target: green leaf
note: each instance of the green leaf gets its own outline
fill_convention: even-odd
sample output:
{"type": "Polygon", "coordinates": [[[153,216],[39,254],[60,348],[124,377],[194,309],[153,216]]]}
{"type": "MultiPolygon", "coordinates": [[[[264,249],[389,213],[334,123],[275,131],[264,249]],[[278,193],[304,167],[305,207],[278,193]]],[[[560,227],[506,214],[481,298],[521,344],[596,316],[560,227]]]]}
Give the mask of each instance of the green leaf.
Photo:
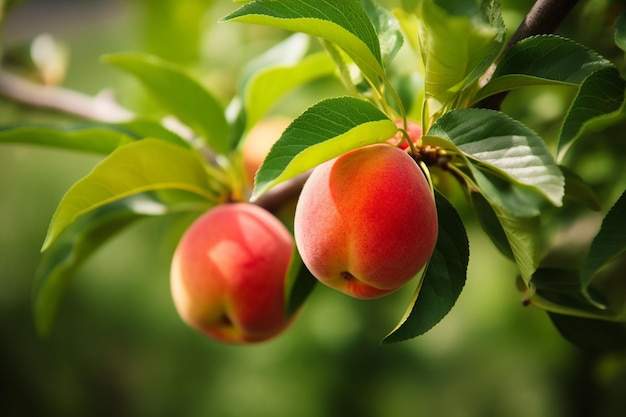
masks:
{"type": "Polygon", "coordinates": [[[224,109],[217,99],[198,82],[180,68],[171,63],[150,55],[135,53],[125,53],[104,56],[104,61],[117,67],[137,77],[143,84],[163,106],[198,135],[206,140],[209,147],[217,153],[227,154],[229,150],[229,127],[225,118],[224,109]]]}
{"type": "Polygon", "coordinates": [[[616,20],[615,25],[615,42],[618,47],[624,51],[626,51],[626,12],[622,12],[616,20]]]}
{"type": "Polygon", "coordinates": [[[264,52],[248,61],[241,71],[239,86],[240,91],[245,91],[248,83],[256,74],[272,67],[287,67],[294,66],[304,58],[310,47],[310,36],[300,33],[295,33],[264,52]]]}
{"type": "Polygon", "coordinates": [[[379,4],[374,0],[360,0],[374,27],[379,39],[382,61],[383,65],[387,67],[402,47],[404,40],[399,23],[393,14],[379,4]]]}
{"type": "Polygon", "coordinates": [[[219,184],[209,177],[205,164],[195,152],[157,139],[145,139],[118,148],[102,161],[88,174],[72,186],[65,194],[51,220],[42,250],[48,249],[61,233],[80,216],[97,208],[137,193],[156,190],[179,190],[198,195],[211,203],[220,199],[219,184]]]}
{"type": "Polygon", "coordinates": [[[585,288],[589,286],[595,274],[602,266],[626,253],[626,192],[624,192],[606,215],[599,231],[592,242],[587,258],[581,272],[582,274],[582,283],[585,288]]]}
{"type": "Polygon", "coordinates": [[[565,193],[564,198],[573,201],[580,203],[595,211],[601,210],[601,203],[595,191],[586,183],[583,180],[580,176],[570,169],[564,166],[559,166],[565,178],[565,193]]]}
{"type": "Polygon", "coordinates": [[[513,216],[494,206],[494,210],[501,224],[511,248],[516,264],[525,283],[528,285],[532,278],[533,273],[535,272],[538,264],[541,251],[541,222],[539,216],[529,217],[521,217],[513,216]]]}
{"type": "Polygon", "coordinates": [[[473,104],[491,95],[510,90],[529,86],[550,85],[568,85],[575,86],[580,84],[591,74],[596,71],[613,66],[611,62],[593,51],[569,39],[554,35],[540,35],[524,39],[517,43],[504,54],[489,82],[474,97],[473,104]]]}
{"type": "Polygon", "coordinates": [[[57,127],[27,126],[3,127],[0,131],[0,143],[13,143],[46,146],[75,151],[87,152],[106,155],[110,153],[119,147],[136,139],[131,131],[120,127],[96,125],[66,129],[61,129],[57,127]]]}
{"type": "Polygon", "coordinates": [[[339,97],[324,100],[312,106],[290,124],[269,152],[256,176],[252,199],[255,199],[272,186],[304,172],[326,161],[359,147],[385,141],[393,136],[397,130],[395,123],[368,101],[352,97],[339,97]]]}
{"type": "Polygon", "coordinates": [[[527,127],[503,113],[484,109],[463,109],[448,112],[436,121],[428,134],[445,138],[451,141],[472,161],[471,167],[474,174],[478,170],[498,175],[509,181],[529,188],[543,196],[555,206],[561,206],[564,193],[564,178],[541,137],[527,127]]]}
{"type": "Polygon", "coordinates": [[[425,69],[425,102],[426,130],[431,121],[452,108],[464,107],[462,92],[477,81],[480,76],[487,70],[503,47],[505,30],[501,18],[496,18],[499,14],[499,3],[488,14],[473,1],[460,2],[441,1],[437,2],[425,0],[420,2],[416,13],[418,17],[420,38],[420,48],[425,69]]]}
{"type": "Polygon", "coordinates": [[[487,235],[491,240],[499,251],[505,256],[510,259],[514,260],[514,255],[506,234],[499,220],[497,215],[491,205],[483,195],[479,192],[471,192],[471,201],[478,220],[481,226],[487,235]]]}
{"type": "Polygon", "coordinates": [[[609,119],[622,113],[624,105],[624,91],[626,87],[626,82],[615,67],[608,67],[597,70],[584,79],[563,123],[559,138],[557,149],[557,156],[560,161],[574,142],[591,123],[609,119]]]}
{"type": "Polygon", "coordinates": [[[555,326],[564,338],[568,340],[572,343],[584,349],[603,351],[614,350],[622,350],[626,348],[626,323],[614,322],[597,319],[584,318],[565,315],[550,312],[549,315],[555,326]]]}
{"type": "Polygon", "coordinates": [[[297,87],[313,80],[333,74],[335,69],[332,59],[323,51],[306,57],[299,62],[289,66],[279,66],[271,67],[257,73],[250,79],[245,92],[245,99],[246,121],[249,128],[261,119],[270,108],[283,96],[297,87]]]}
{"type": "Polygon", "coordinates": [[[303,263],[296,246],[294,243],[293,254],[287,274],[286,279],[286,289],[285,293],[286,301],[286,315],[289,317],[296,313],[315,287],[317,280],[309,271],[303,263]]]}
{"type": "Polygon", "coordinates": [[[393,331],[384,339],[382,343],[391,343],[406,340],[425,333],[445,317],[454,305],[465,284],[467,267],[469,260],[469,244],[462,220],[452,205],[437,191],[436,198],[439,229],[437,243],[422,280],[403,318],[393,331]]]}
{"type": "Polygon", "coordinates": [[[489,169],[480,169],[459,149],[450,140],[434,136],[421,137],[425,145],[438,146],[450,151],[455,157],[449,167],[465,185],[470,193],[480,193],[490,208],[480,207],[481,199],[477,197],[473,198],[479,219],[486,232],[498,249],[506,255],[511,255],[515,261],[525,282],[530,282],[532,275],[538,264],[539,255],[541,251],[541,233],[540,210],[543,199],[539,195],[528,188],[499,175],[489,169]]]}
{"type": "Polygon", "coordinates": [[[291,31],[306,33],[326,40],[336,44],[348,54],[351,58],[364,72],[372,82],[376,82],[379,76],[384,76],[379,40],[371,21],[358,0],[257,0],[246,4],[221,20],[226,21],[233,21],[271,26],[291,31]]]}
{"type": "Polygon", "coordinates": [[[616,316],[616,312],[608,308],[604,299],[598,293],[587,290],[581,284],[579,271],[556,268],[539,268],[532,277],[532,285],[536,289],[530,300],[532,304],[547,311],[559,314],[588,318],[607,320],[613,320],[616,316]]]}
{"type": "Polygon", "coordinates": [[[152,120],[139,118],[131,121],[118,124],[119,127],[123,129],[127,129],[140,138],[153,138],[158,139],[187,148],[192,148],[192,144],[177,134],[165,127],[161,124],[152,120]]]}
{"type": "MultiPolygon", "coordinates": [[[[44,254],[35,273],[33,297],[34,317],[38,333],[43,337],[49,334],[62,298],[80,266],[100,247],[110,238],[119,231],[140,219],[150,216],[163,215],[177,210],[176,206],[166,204],[154,195],[147,193],[142,193],[118,200],[93,210],[77,218],[75,222],[65,229],[44,254]]],[[[203,206],[197,209],[209,209],[203,206]]]]}

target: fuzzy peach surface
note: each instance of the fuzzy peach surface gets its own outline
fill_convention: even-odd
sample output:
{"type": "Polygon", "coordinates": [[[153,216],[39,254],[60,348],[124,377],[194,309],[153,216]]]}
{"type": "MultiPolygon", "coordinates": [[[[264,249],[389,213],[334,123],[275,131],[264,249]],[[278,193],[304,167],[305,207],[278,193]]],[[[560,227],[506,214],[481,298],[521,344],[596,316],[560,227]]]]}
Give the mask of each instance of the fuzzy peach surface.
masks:
{"type": "Polygon", "coordinates": [[[322,282],[341,291],[358,298],[377,298],[398,289],[417,274],[427,262],[433,252],[437,237],[437,214],[431,191],[425,176],[412,158],[402,150],[388,144],[379,144],[360,148],[318,166],[307,181],[300,196],[296,210],[294,225],[296,242],[303,260],[311,272],[322,282]]]}
{"type": "Polygon", "coordinates": [[[246,343],[262,341],[271,338],[287,327],[291,320],[285,316],[285,295],[284,282],[293,249],[293,239],[285,227],[272,215],[260,207],[244,203],[217,206],[196,220],[185,233],[175,251],[171,268],[171,289],[175,305],[183,320],[196,329],[217,340],[230,343],[246,343]]]}

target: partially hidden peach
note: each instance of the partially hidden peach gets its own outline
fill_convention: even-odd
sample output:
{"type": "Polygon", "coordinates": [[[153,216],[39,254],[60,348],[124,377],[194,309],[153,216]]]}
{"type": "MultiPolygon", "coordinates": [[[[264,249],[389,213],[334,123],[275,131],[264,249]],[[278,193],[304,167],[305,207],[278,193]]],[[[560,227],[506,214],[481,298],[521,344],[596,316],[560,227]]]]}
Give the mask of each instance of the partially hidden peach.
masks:
{"type": "Polygon", "coordinates": [[[242,157],[244,173],[246,179],[246,183],[251,189],[254,185],[254,178],[256,173],[273,145],[280,137],[292,120],[284,116],[272,116],[260,121],[253,126],[245,137],[242,147],[242,157]]]}
{"type": "MultiPolygon", "coordinates": [[[[421,137],[422,131],[420,125],[416,123],[411,121],[407,121],[407,128],[406,130],[413,143],[416,143],[421,137]]],[[[404,150],[408,148],[409,145],[403,132],[400,131],[392,138],[388,140],[388,142],[399,147],[404,150]]],[[[403,129],[404,125],[403,120],[397,120],[396,124],[399,129],[403,129]]]]}
{"type": "Polygon", "coordinates": [[[297,204],[294,222],[295,240],[304,263],[316,278],[327,285],[354,297],[364,299],[376,298],[391,293],[413,278],[425,265],[433,252],[437,238],[438,229],[436,206],[426,178],[416,163],[406,152],[388,144],[376,144],[357,149],[316,167],[305,184],[297,204]]]}
{"type": "Polygon", "coordinates": [[[264,341],[276,336],[286,328],[292,320],[285,312],[285,277],[293,250],[293,237],[280,222],[268,212],[258,206],[246,203],[235,203],[215,207],[197,219],[187,230],[181,239],[174,254],[171,269],[171,290],[175,306],[182,319],[192,327],[218,341],[238,344],[264,341]]]}

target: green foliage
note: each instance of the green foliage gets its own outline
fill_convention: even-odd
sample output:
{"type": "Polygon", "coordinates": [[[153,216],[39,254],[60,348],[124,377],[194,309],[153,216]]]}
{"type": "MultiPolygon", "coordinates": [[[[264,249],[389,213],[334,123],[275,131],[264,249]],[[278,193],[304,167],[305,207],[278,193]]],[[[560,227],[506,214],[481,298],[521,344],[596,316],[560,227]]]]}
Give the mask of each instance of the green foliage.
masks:
{"type": "Polygon", "coordinates": [[[222,154],[227,154],[230,148],[229,139],[229,127],[224,115],[224,111],[217,99],[200,84],[175,65],[145,54],[132,53],[128,54],[108,55],[103,58],[106,62],[116,66],[137,77],[157,99],[161,102],[163,106],[206,141],[207,145],[216,152],[222,154]]]}
{"type": "Polygon", "coordinates": [[[426,131],[434,120],[449,110],[465,106],[466,96],[473,88],[479,78],[491,65],[503,46],[505,30],[500,14],[499,1],[484,2],[486,7],[482,9],[474,2],[438,1],[420,1],[415,13],[417,17],[421,55],[425,68],[425,93],[424,114],[422,122],[426,131]]]}
{"type": "Polygon", "coordinates": [[[128,143],[134,140],[132,132],[126,131],[119,127],[112,126],[109,128],[90,126],[85,128],[77,128],[64,130],[53,127],[22,126],[4,127],[0,131],[0,142],[9,143],[16,143],[55,147],[57,148],[101,154],[109,154],[121,145],[128,143]]]}
{"type": "Polygon", "coordinates": [[[80,216],[105,205],[132,195],[148,191],[167,190],[177,190],[189,192],[216,204],[220,201],[220,183],[208,176],[199,156],[193,151],[155,139],[147,139],[122,146],[113,152],[86,176],[71,187],[63,197],[50,223],[49,230],[43,245],[45,251],[61,233],[80,216]]]}
{"type": "Polygon", "coordinates": [[[270,187],[304,172],[324,162],[358,147],[381,142],[393,136],[397,129],[395,123],[368,101],[350,97],[341,97],[324,100],[308,109],[289,126],[267,156],[255,179],[254,199],[270,187]]]}
{"type": "Polygon", "coordinates": [[[469,260],[469,246],[462,220],[452,205],[439,193],[435,193],[438,219],[438,237],[435,250],[413,297],[403,318],[398,325],[382,342],[386,343],[397,342],[421,335],[438,323],[453,307],[464,286],[467,267],[469,260]]]}
{"type": "MultiPolygon", "coordinates": [[[[181,210],[188,210],[189,202],[182,201],[177,204],[167,203],[157,194],[146,192],[119,199],[91,210],[79,217],[59,235],[44,253],[34,277],[33,300],[35,321],[39,335],[46,336],[50,333],[59,303],[77,270],[97,249],[115,234],[138,220],[150,216],[163,215],[181,210]]],[[[199,212],[208,208],[209,204],[198,201],[199,212]]]]}
{"type": "MultiPolygon", "coordinates": [[[[508,47],[500,1],[421,0],[403,2],[404,9],[391,12],[373,0],[247,0],[221,21],[263,25],[296,33],[249,62],[238,75],[237,89],[228,109],[184,68],[151,55],[137,53],[105,55],[104,60],[135,77],[153,94],[164,110],[177,118],[192,133],[189,141],[151,120],[142,118],[116,125],[92,124],[69,130],[35,126],[8,126],[0,130],[0,142],[44,145],[105,155],[105,159],[67,191],[50,223],[35,291],[35,316],[41,334],[49,331],[56,307],[76,268],[116,232],[145,216],[182,211],[197,211],[232,200],[258,201],[262,195],[325,162],[356,148],[388,140],[398,132],[396,119],[407,125],[407,108],[421,109],[422,137],[407,150],[421,165],[434,188],[437,180],[458,182],[483,229],[498,249],[516,263],[528,302],[549,312],[557,328],[569,339],[580,344],[594,335],[602,338],[593,348],[622,346],[626,316],[623,304],[613,302],[596,278],[625,253],[624,194],[608,213],[593,243],[581,271],[539,266],[550,242],[544,222],[546,212],[563,213],[573,201],[598,211],[605,203],[565,159],[575,143],[587,134],[622,121],[626,83],[612,61],[570,39],[554,35],[532,36],[508,47]],[[241,190],[240,140],[283,99],[307,83],[331,76],[340,78],[348,94],[325,98],[309,107],[286,128],[258,171],[253,190],[241,190]],[[562,86],[575,93],[559,121],[557,138],[547,138],[504,112],[478,108],[491,96],[529,87],[562,86]],[[418,63],[412,74],[424,80],[423,90],[402,91],[394,60],[405,48],[405,35],[418,63]],[[314,49],[310,42],[319,38],[323,50],[314,49]]],[[[425,333],[451,311],[464,286],[470,253],[464,223],[442,190],[435,190],[439,221],[437,247],[397,328],[384,339],[385,343],[409,339],[425,333]]],[[[289,313],[304,304],[315,284],[296,252],[286,278],[289,313]]],[[[624,50],[626,43],[624,16],[617,19],[615,41],[624,50]]]]}
{"type": "Polygon", "coordinates": [[[475,102],[495,93],[529,86],[552,85],[566,85],[578,89],[577,95],[570,108],[562,126],[557,149],[558,160],[562,160],[566,152],[573,143],[592,122],[596,122],[620,115],[624,100],[624,91],[626,84],[613,64],[596,52],[568,39],[553,35],[541,35],[522,40],[506,52],[500,61],[490,81],[474,97],[475,102]]]}

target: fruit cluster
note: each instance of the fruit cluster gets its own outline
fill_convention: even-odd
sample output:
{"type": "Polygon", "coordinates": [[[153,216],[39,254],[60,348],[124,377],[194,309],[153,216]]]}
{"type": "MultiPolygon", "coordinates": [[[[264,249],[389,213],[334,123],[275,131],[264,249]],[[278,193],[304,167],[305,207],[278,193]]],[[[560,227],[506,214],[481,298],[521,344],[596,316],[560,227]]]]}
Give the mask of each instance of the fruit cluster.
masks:
{"type": "MultiPolygon", "coordinates": [[[[171,288],[176,308],[185,322],[212,338],[226,343],[252,343],[270,339],[288,327],[295,317],[286,315],[285,279],[294,250],[294,239],[304,264],[319,281],[344,293],[360,299],[371,299],[386,295],[398,289],[418,274],[427,263],[434,249],[437,237],[437,212],[429,183],[415,160],[404,150],[409,145],[398,136],[386,143],[367,146],[354,150],[316,167],[304,185],[298,200],[293,218],[294,237],[274,215],[259,206],[249,203],[230,203],[213,208],[192,224],[182,238],[174,254],[171,271],[171,288]]],[[[250,173],[255,160],[257,169],[262,159],[256,155],[248,156],[244,153],[244,165],[250,173]]],[[[268,149],[267,131],[261,138],[247,138],[266,142],[260,146],[245,145],[243,149],[268,149]]],[[[421,133],[418,126],[411,124],[409,135],[415,142],[421,133]]]]}

